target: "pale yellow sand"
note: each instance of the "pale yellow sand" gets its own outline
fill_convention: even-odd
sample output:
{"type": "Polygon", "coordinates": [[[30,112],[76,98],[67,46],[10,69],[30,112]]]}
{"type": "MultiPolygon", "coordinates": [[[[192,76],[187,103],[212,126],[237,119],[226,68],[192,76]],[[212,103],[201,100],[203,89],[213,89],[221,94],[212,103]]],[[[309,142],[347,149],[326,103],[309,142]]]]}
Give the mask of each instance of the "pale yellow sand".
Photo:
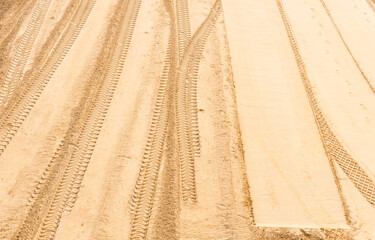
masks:
{"type": "Polygon", "coordinates": [[[375,166],[374,162],[375,150],[375,8],[373,0],[152,0],[26,0],[0,2],[0,31],[0,239],[88,239],[93,240],[132,239],[338,239],[375,239],[375,166]]]}

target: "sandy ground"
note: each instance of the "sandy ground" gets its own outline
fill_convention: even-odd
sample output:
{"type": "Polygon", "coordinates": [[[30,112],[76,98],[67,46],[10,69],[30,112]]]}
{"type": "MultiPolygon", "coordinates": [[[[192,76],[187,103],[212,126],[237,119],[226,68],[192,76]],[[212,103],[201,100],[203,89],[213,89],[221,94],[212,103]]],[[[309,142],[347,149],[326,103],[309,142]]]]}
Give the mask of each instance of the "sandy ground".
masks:
{"type": "Polygon", "coordinates": [[[0,239],[162,239],[375,239],[375,94],[375,2],[371,0],[175,0],[21,0],[0,2],[0,239]]]}

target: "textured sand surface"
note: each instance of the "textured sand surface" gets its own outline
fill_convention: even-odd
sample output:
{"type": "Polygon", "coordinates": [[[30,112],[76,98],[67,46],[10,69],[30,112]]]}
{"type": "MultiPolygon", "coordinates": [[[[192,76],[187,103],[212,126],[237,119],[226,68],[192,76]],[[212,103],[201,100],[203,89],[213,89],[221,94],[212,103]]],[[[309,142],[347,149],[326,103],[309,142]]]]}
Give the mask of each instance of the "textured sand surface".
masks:
{"type": "Polygon", "coordinates": [[[0,4],[0,239],[88,239],[93,240],[134,239],[260,239],[375,239],[375,0],[63,0],[2,0],[0,4]]]}

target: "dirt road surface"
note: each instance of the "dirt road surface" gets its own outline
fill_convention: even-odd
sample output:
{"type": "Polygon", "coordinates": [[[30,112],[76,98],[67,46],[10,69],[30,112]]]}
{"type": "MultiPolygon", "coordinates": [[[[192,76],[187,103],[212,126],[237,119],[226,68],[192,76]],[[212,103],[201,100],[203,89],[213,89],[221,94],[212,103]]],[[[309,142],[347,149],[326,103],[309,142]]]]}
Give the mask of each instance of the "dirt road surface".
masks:
{"type": "Polygon", "coordinates": [[[375,239],[375,0],[369,0],[30,0],[0,1],[0,239],[15,240],[79,239],[100,240],[127,239],[133,240],[150,239],[170,240],[175,239],[237,239],[241,240],[262,239],[375,239]]]}

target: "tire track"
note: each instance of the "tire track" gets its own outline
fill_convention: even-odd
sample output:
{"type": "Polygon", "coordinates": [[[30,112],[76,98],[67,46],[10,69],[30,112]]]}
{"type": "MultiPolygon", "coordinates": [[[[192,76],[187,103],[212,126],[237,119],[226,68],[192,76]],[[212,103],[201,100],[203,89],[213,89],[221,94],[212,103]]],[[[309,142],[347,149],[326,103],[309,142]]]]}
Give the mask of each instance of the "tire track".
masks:
{"type": "Polygon", "coordinates": [[[2,114],[0,117],[0,157],[24,121],[39,98],[46,86],[72,46],[86,22],[89,15],[96,1],[97,0],[83,0],[73,16],[72,20],[69,24],[53,50],[46,60],[42,65],[41,69],[36,76],[30,79],[26,80],[25,85],[21,87],[21,85],[14,93],[12,99],[9,100],[7,105],[1,110],[2,114]]]}
{"type": "MultiPolygon", "coordinates": [[[[178,105],[173,102],[177,101],[174,89],[179,87],[175,82],[179,75],[177,68],[179,61],[180,48],[176,46],[180,39],[178,25],[178,15],[175,11],[174,5],[172,1],[166,1],[166,6],[171,18],[170,35],[168,51],[164,63],[164,67],[155,103],[147,142],[139,173],[132,198],[131,203],[131,213],[133,216],[130,233],[130,239],[145,239],[147,235],[149,224],[154,202],[156,188],[160,173],[160,166],[165,153],[164,148],[166,141],[170,141],[171,135],[173,131],[168,131],[168,136],[166,133],[167,129],[171,128],[174,120],[172,114],[174,106],[178,105]]],[[[199,40],[204,40],[204,36],[208,35],[209,31],[208,22],[211,22],[215,11],[213,9],[210,15],[201,27],[194,38],[193,43],[200,42],[199,40]]],[[[164,177],[173,178],[172,169],[167,169],[172,167],[173,163],[169,162],[164,170],[164,177]]],[[[190,171],[189,177],[194,178],[194,165],[187,167],[179,172],[189,172],[188,168],[193,167],[193,171],[190,171]]],[[[197,52],[198,47],[203,48],[200,44],[194,44],[191,49],[197,52]]],[[[186,60],[180,62],[187,66],[188,61],[186,60]]],[[[186,88],[183,88],[181,92],[186,92],[186,88]]],[[[166,198],[172,197],[168,193],[166,198]]],[[[176,118],[176,126],[179,122],[176,118]]],[[[182,155],[179,151],[179,159],[182,155]]],[[[170,199],[163,199],[166,201],[171,201],[170,199]]],[[[194,194],[195,192],[195,180],[194,183],[194,194]]],[[[217,4],[214,6],[221,6],[217,4]]]]}
{"type": "Polygon", "coordinates": [[[131,201],[131,212],[133,219],[131,224],[130,237],[129,239],[145,239],[146,237],[154,201],[155,193],[160,170],[161,161],[163,157],[163,149],[165,145],[166,134],[168,123],[167,121],[169,113],[167,109],[167,97],[169,85],[170,54],[170,50],[169,48],[164,64],[163,73],[161,77],[160,84],[155,105],[147,142],[146,147],[134,191],[131,201]]]}
{"type": "Polygon", "coordinates": [[[0,2],[0,27],[1,31],[0,40],[0,46],[2,46],[4,42],[8,39],[9,35],[13,34],[19,28],[20,24],[30,12],[35,4],[36,0],[21,0],[16,3],[9,0],[4,0],[0,2]]]}
{"type": "MultiPolygon", "coordinates": [[[[211,31],[222,9],[220,0],[217,0],[211,10],[208,16],[198,29],[186,49],[176,76],[177,80],[176,99],[176,118],[177,132],[180,166],[181,181],[183,200],[186,202],[190,202],[194,203],[197,201],[195,181],[194,153],[192,132],[190,130],[191,125],[190,118],[191,109],[190,105],[193,100],[196,107],[197,76],[204,46],[211,31]],[[191,99],[190,96],[195,96],[195,99],[191,99]]],[[[195,121],[197,122],[197,116],[193,116],[195,121]]]]}
{"type": "MultiPolygon", "coordinates": [[[[24,74],[23,79],[31,79],[35,77],[39,73],[43,66],[43,64],[48,58],[56,44],[63,34],[73,18],[73,16],[77,11],[81,3],[81,0],[78,1],[74,0],[69,0],[69,1],[62,10],[64,10],[63,14],[61,14],[61,18],[56,22],[53,28],[51,28],[50,34],[46,37],[42,46],[38,50],[32,60],[32,67],[24,74]]],[[[22,85],[25,85],[25,81],[23,81],[20,87],[24,87],[22,85]]]]}
{"type": "Polygon", "coordinates": [[[151,124],[144,154],[131,201],[131,212],[133,219],[131,224],[130,237],[129,239],[145,239],[147,232],[152,210],[160,167],[163,154],[163,150],[165,143],[169,112],[167,103],[168,99],[168,92],[170,91],[171,79],[173,79],[171,72],[172,63],[171,61],[172,38],[170,37],[167,53],[164,62],[164,66],[159,85],[159,87],[152,116],[151,124]]]}
{"type": "MultiPolygon", "coordinates": [[[[193,77],[192,81],[190,81],[191,87],[186,90],[193,90],[185,93],[189,100],[187,101],[189,104],[187,107],[189,112],[185,115],[187,119],[184,120],[189,124],[189,132],[191,132],[191,140],[194,151],[195,156],[200,156],[200,142],[198,121],[197,98],[197,78],[193,77]]],[[[190,18],[188,4],[188,0],[176,0],[176,6],[177,22],[178,30],[180,59],[182,59],[185,51],[190,42],[191,38],[190,18]]],[[[197,76],[197,71],[192,75],[197,76]]]]}
{"type": "MultiPolygon", "coordinates": [[[[27,71],[22,75],[22,79],[30,79],[34,77],[38,74],[41,68],[43,63],[48,57],[61,36],[67,27],[73,15],[77,10],[79,6],[81,1],[70,0],[65,9],[64,8],[64,13],[61,18],[56,24],[49,35],[44,42],[43,46],[41,47],[33,58],[33,64],[32,68],[27,71]]],[[[19,27],[18,25],[9,35],[3,44],[0,45],[0,53],[3,49],[5,54],[5,49],[9,44],[15,36],[19,27]]],[[[21,81],[18,87],[22,88],[28,81],[21,81]]],[[[1,80],[4,81],[5,77],[0,76],[1,80]]],[[[0,73],[1,75],[1,68],[0,73]]],[[[1,67],[1,61],[0,64],[1,67]]]]}
{"type": "Polygon", "coordinates": [[[184,54],[184,52],[190,40],[191,36],[191,32],[190,21],[189,22],[190,17],[189,15],[188,0],[176,0],[176,4],[177,24],[178,30],[179,48],[180,60],[184,54]]]}
{"type": "MultiPolygon", "coordinates": [[[[134,193],[132,197],[131,206],[131,213],[135,214],[140,199],[142,194],[144,194],[145,190],[148,186],[147,184],[150,172],[158,172],[158,168],[160,167],[160,163],[162,156],[162,152],[164,144],[166,127],[166,105],[169,80],[170,65],[171,57],[170,48],[171,44],[171,40],[169,40],[167,53],[163,64],[164,66],[162,74],[160,79],[159,88],[156,99],[151,122],[149,133],[143,158],[140,168],[140,171],[136,183],[134,193]],[[156,160],[157,164],[153,165],[156,160]]],[[[151,185],[156,187],[156,175],[152,181],[151,185]]]]}
{"type": "MultiPolygon", "coordinates": [[[[132,138],[131,136],[137,131],[131,130],[126,132],[126,136],[123,136],[123,140],[119,141],[122,150],[119,150],[118,156],[110,161],[108,166],[110,170],[106,171],[104,186],[105,191],[102,196],[102,198],[96,219],[89,237],[90,240],[109,239],[111,238],[111,232],[108,232],[109,218],[108,211],[112,206],[113,200],[110,196],[115,197],[116,189],[111,186],[117,181],[122,181],[120,175],[123,174],[122,167],[120,163],[126,161],[124,160],[129,158],[124,156],[124,151],[128,151],[128,147],[124,148],[132,138]]],[[[170,54],[165,47],[164,50],[159,49],[165,44],[158,45],[160,44],[160,38],[164,38],[164,30],[169,30],[162,27],[169,23],[168,22],[161,13],[155,21],[156,32],[153,39],[154,41],[153,48],[150,53],[150,56],[156,56],[155,54],[162,53],[159,51],[165,52],[166,58],[171,56],[170,54]],[[157,29],[161,28],[161,30],[157,29]]],[[[133,129],[141,114],[135,110],[140,108],[144,99],[144,95],[141,90],[137,95],[135,104],[132,106],[134,113],[126,125],[123,129],[133,129]]],[[[162,88],[165,92],[166,82],[168,77],[169,65],[165,63],[170,61],[166,60],[160,65],[163,67],[161,70],[162,79],[156,84],[155,89],[162,88]]],[[[158,6],[158,10],[164,12],[164,6],[158,6]]],[[[161,101],[160,96],[163,94],[159,94],[159,96],[155,96],[161,101]]],[[[152,63],[148,63],[148,65],[158,64],[156,62],[152,63]]],[[[130,203],[134,205],[136,203],[130,200],[130,203]]],[[[130,197],[132,196],[133,192],[131,192],[130,197]]],[[[163,108],[159,108],[161,111],[163,108]]],[[[158,80],[159,76],[157,76],[158,80]]]]}
{"type": "Polygon", "coordinates": [[[354,62],[359,70],[361,74],[372,91],[375,95],[375,86],[373,85],[372,84],[369,79],[366,75],[364,71],[352,53],[342,34],[332,16],[330,11],[327,6],[324,0],[320,0],[321,3],[326,12],[330,19],[339,36],[354,62]]]}
{"type": "MultiPolygon", "coordinates": [[[[353,158],[344,147],[331,128],[318,103],[307,74],[305,64],[303,60],[295,37],[290,23],[288,19],[281,0],[276,0],[277,5],[287,32],[290,43],[295,57],[303,84],[308,97],[319,132],[327,155],[331,163],[331,167],[333,165],[332,161],[335,160],[344,172],[367,201],[375,207],[375,184],[373,178],[353,158]]],[[[334,172],[335,179],[338,179],[334,172]]]]}
{"type": "MultiPolygon", "coordinates": [[[[3,11],[0,16],[0,30],[1,28],[0,35],[0,87],[3,83],[7,72],[7,66],[9,66],[11,61],[10,53],[12,49],[12,44],[16,42],[14,40],[16,36],[20,29],[22,24],[33,9],[32,8],[35,4],[36,0],[25,0],[19,3],[19,7],[13,6],[9,7],[6,11],[4,5],[0,6],[3,11]],[[11,27],[6,28],[10,25],[11,27]]],[[[5,2],[1,4],[6,4],[5,2]]]]}
{"type": "Polygon", "coordinates": [[[0,106],[4,106],[10,98],[16,88],[21,80],[26,63],[30,55],[32,47],[39,32],[47,11],[50,5],[51,0],[41,0],[37,2],[35,7],[30,20],[23,35],[22,36],[18,45],[16,49],[14,57],[12,60],[5,78],[0,88],[0,106]]]}
{"type": "MultiPolygon", "coordinates": [[[[81,106],[77,110],[73,119],[73,123],[66,135],[60,147],[51,161],[41,179],[30,201],[31,207],[28,215],[16,235],[14,239],[23,239],[38,236],[38,239],[53,239],[57,229],[64,210],[70,210],[73,206],[77,196],[84,175],[91,157],[103,123],[118,83],[125,61],[130,44],[141,1],[131,1],[126,4],[123,0],[118,8],[126,11],[121,11],[123,19],[120,23],[116,22],[111,27],[120,27],[120,31],[111,46],[116,46],[113,50],[108,50],[108,44],[106,50],[111,52],[101,69],[101,74],[95,71],[90,82],[98,85],[88,97],[84,97],[81,106]]],[[[87,89],[93,88],[92,84],[88,84],[87,89]]],[[[100,60],[98,64],[102,64],[100,60]]]]}
{"type": "Polygon", "coordinates": [[[145,239],[147,235],[151,214],[154,203],[155,194],[157,183],[159,176],[161,162],[164,155],[164,148],[166,140],[168,137],[166,133],[170,122],[168,121],[171,116],[171,109],[174,100],[173,96],[174,90],[175,71],[177,68],[179,60],[177,29],[176,19],[172,0],[166,0],[165,4],[170,17],[170,33],[167,52],[163,65],[163,71],[161,76],[154,107],[149,131],[144,154],[135,186],[130,205],[131,213],[133,217],[130,229],[130,235],[129,239],[133,240],[138,239],[145,239]]]}

